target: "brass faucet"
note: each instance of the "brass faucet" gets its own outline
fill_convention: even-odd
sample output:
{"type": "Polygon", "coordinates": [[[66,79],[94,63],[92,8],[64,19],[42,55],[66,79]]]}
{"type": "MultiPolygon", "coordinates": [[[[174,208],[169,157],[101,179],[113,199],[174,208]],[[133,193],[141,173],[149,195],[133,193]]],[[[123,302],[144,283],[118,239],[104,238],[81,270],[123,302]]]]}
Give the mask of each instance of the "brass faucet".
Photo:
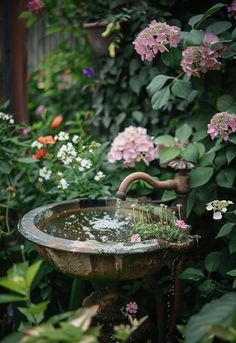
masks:
{"type": "Polygon", "coordinates": [[[158,189],[164,189],[175,190],[178,197],[185,198],[190,190],[190,178],[186,172],[194,167],[194,165],[188,162],[181,160],[174,160],[168,165],[178,171],[173,180],[158,181],[148,174],[143,172],[134,172],[129,175],[122,181],[116,194],[116,197],[122,200],[126,200],[126,194],[128,186],[133,182],[137,180],[142,180],[150,184],[158,189]]]}

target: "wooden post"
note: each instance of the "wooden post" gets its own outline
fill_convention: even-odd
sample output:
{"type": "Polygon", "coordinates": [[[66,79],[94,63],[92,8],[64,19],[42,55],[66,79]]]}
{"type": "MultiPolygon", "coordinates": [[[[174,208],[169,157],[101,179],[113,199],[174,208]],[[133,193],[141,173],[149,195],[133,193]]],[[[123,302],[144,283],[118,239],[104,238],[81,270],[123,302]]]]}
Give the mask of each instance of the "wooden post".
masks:
{"type": "Polygon", "coordinates": [[[25,0],[10,0],[10,10],[11,40],[11,47],[10,45],[11,52],[11,101],[13,114],[17,122],[28,122],[27,99],[27,43],[26,26],[24,20],[19,18],[19,15],[26,9],[25,0]]]}

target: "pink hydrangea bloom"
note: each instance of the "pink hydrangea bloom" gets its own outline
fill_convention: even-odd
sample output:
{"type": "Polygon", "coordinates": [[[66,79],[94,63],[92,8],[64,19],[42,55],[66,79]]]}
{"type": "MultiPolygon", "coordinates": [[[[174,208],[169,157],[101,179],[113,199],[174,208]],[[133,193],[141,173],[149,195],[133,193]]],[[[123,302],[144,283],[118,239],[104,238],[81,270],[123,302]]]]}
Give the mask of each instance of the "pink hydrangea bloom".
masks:
{"type": "Polygon", "coordinates": [[[219,43],[219,37],[209,32],[204,35],[203,44],[199,46],[189,47],[185,49],[182,53],[183,58],[181,62],[181,66],[184,72],[189,76],[195,76],[200,77],[202,73],[206,73],[209,70],[220,70],[222,64],[218,60],[219,57],[221,57],[224,50],[224,46],[219,43]]]}
{"type": "Polygon", "coordinates": [[[43,0],[28,0],[28,2],[27,6],[29,11],[30,11],[37,16],[40,16],[43,12],[44,7],[44,3],[43,0]]]}
{"type": "Polygon", "coordinates": [[[155,56],[158,52],[162,53],[168,50],[166,46],[168,45],[171,47],[177,47],[180,40],[180,28],[176,26],[171,26],[166,23],[156,22],[154,19],[145,29],[140,32],[136,38],[133,43],[136,51],[140,56],[141,54],[141,59],[144,60],[152,61],[155,56]]]}
{"type": "Polygon", "coordinates": [[[236,18],[236,0],[235,0],[231,2],[230,6],[227,7],[227,9],[229,16],[234,18],[235,20],[236,18]]]}
{"type": "Polygon", "coordinates": [[[226,142],[228,140],[229,136],[229,134],[236,131],[236,115],[234,114],[230,114],[227,112],[219,112],[221,113],[216,113],[211,119],[210,123],[208,125],[208,131],[207,131],[210,135],[212,140],[216,138],[219,134],[226,142]]]}
{"type": "Polygon", "coordinates": [[[151,138],[147,133],[147,131],[145,128],[137,127],[129,126],[131,127],[126,128],[123,132],[119,133],[112,143],[110,151],[108,154],[108,159],[110,163],[114,163],[117,161],[123,161],[123,165],[126,167],[134,167],[136,162],[143,160],[146,165],[150,165],[148,163],[155,159],[155,148],[151,138]]]}
{"type": "Polygon", "coordinates": [[[186,229],[190,227],[189,225],[184,222],[184,220],[178,219],[180,220],[176,220],[176,226],[181,229],[186,229]]]}
{"type": "Polygon", "coordinates": [[[133,234],[131,237],[131,242],[141,242],[141,236],[138,234],[133,234]]]}
{"type": "Polygon", "coordinates": [[[136,314],[138,310],[138,306],[136,302],[129,302],[126,306],[126,312],[129,314],[136,314]]]}

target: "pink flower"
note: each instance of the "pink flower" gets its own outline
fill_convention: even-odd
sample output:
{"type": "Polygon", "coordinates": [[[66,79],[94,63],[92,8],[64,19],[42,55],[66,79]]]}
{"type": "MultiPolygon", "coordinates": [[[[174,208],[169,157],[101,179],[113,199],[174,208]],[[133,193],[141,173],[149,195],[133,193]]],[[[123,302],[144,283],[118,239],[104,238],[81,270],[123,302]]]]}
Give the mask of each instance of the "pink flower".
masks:
{"type": "Polygon", "coordinates": [[[183,58],[181,62],[181,66],[184,72],[189,76],[195,76],[200,77],[202,73],[206,73],[209,70],[218,70],[221,68],[221,64],[218,60],[219,57],[221,57],[224,51],[224,45],[219,43],[219,37],[209,32],[205,34],[202,45],[198,46],[190,47],[186,48],[182,53],[183,58]]]}
{"type": "Polygon", "coordinates": [[[219,134],[226,142],[229,138],[229,134],[236,131],[236,115],[234,114],[230,114],[227,112],[219,112],[221,113],[216,113],[211,119],[210,123],[208,125],[208,131],[207,131],[210,135],[212,140],[216,138],[219,134]]]}
{"type": "Polygon", "coordinates": [[[141,242],[141,236],[138,234],[133,234],[131,237],[131,242],[141,242]]]}
{"type": "Polygon", "coordinates": [[[117,161],[123,161],[123,165],[126,167],[134,167],[136,162],[143,161],[147,166],[153,160],[155,159],[155,148],[151,138],[147,133],[147,130],[143,128],[130,126],[130,127],[126,128],[123,132],[119,133],[112,143],[110,151],[108,154],[108,159],[110,163],[114,163],[117,161]]]}
{"type": "Polygon", "coordinates": [[[176,226],[180,229],[186,229],[190,227],[189,225],[184,222],[185,221],[178,219],[180,220],[176,220],[176,226]]]}
{"type": "Polygon", "coordinates": [[[228,10],[229,17],[234,17],[232,18],[236,19],[236,0],[235,0],[233,1],[232,1],[230,6],[227,7],[227,12],[228,10]]]}
{"type": "Polygon", "coordinates": [[[41,115],[42,117],[42,113],[43,114],[45,110],[45,106],[44,105],[40,105],[36,108],[35,113],[36,115],[40,117],[41,115]]]}
{"type": "Polygon", "coordinates": [[[180,28],[176,26],[171,26],[166,23],[156,22],[154,19],[145,29],[141,31],[133,42],[136,52],[141,55],[141,59],[144,60],[152,61],[152,60],[158,52],[162,53],[169,50],[165,47],[168,45],[171,47],[177,47],[180,40],[180,28]]]}
{"type": "Polygon", "coordinates": [[[42,15],[44,7],[44,3],[43,0],[28,0],[28,2],[27,6],[29,11],[30,11],[37,16],[38,16],[42,15]]]}
{"type": "Polygon", "coordinates": [[[138,306],[136,302],[129,302],[126,306],[126,312],[129,314],[136,314],[138,310],[138,306]]]}

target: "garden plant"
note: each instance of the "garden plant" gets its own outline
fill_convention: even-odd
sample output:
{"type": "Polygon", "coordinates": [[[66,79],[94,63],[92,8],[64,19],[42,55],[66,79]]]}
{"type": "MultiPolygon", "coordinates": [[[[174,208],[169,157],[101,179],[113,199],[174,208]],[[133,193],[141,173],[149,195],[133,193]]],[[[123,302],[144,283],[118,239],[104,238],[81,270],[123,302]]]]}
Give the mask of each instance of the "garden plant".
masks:
{"type": "MultiPolygon", "coordinates": [[[[188,170],[190,178],[190,190],[183,210],[174,191],[157,189],[141,180],[131,183],[128,196],[141,199],[145,204],[134,205],[133,211],[138,209],[141,213],[129,234],[128,243],[139,244],[143,241],[155,238],[177,244],[185,241],[189,235],[197,237],[197,242],[186,258],[179,277],[182,282],[184,295],[175,334],[175,341],[190,343],[236,342],[236,191],[236,100],[235,96],[236,84],[236,1],[162,1],[89,1],[27,0],[27,7],[20,17],[30,27],[43,17],[47,20],[47,35],[60,32],[62,38],[57,48],[49,53],[28,78],[30,123],[17,123],[6,108],[0,114],[0,259],[0,337],[3,343],[28,342],[98,342],[101,328],[93,324],[99,307],[82,308],[82,301],[97,287],[82,278],[63,275],[39,258],[35,248],[17,233],[17,223],[24,214],[34,208],[51,203],[80,198],[96,199],[113,197],[123,179],[132,172],[145,172],[160,181],[175,178],[177,164],[188,170]],[[110,37],[107,56],[98,57],[88,43],[84,23],[105,22],[103,37],[110,37]],[[153,221],[148,203],[156,204],[157,199],[160,206],[159,222],[153,221]],[[174,204],[177,209],[174,213],[166,207],[174,204]]],[[[120,288],[129,300],[121,310],[127,321],[125,325],[114,326],[114,340],[128,342],[129,337],[145,322],[147,315],[151,322],[150,339],[155,342],[157,331],[153,294],[149,291],[145,279],[121,283],[120,288]]],[[[167,302],[173,264],[168,263],[154,286],[160,288],[167,302]]]]}

